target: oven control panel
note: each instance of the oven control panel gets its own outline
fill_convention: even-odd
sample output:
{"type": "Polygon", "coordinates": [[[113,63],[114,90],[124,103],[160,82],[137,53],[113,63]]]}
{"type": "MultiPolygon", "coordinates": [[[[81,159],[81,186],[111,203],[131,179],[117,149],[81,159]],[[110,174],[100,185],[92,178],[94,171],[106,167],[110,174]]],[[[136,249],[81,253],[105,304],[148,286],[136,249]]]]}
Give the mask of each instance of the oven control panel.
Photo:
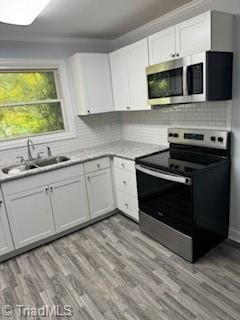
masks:
{"type": "Polygon", "coordinates": [[[190,145],[196,146],[200,146],[213,148],[222,149],[226,150],[228,146],[229,132],[227,131],[217,130],[197,129],[175,128],[172,128],[168,129],[168,142],[171,143],[190,145]]]}

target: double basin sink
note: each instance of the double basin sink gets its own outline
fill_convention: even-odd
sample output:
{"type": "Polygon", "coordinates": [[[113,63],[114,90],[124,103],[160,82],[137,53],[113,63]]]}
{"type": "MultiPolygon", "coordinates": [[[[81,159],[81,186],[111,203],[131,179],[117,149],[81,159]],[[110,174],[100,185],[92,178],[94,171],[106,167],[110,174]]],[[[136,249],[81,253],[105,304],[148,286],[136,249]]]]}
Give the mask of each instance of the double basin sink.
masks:
{"type": "Polygon", "coordinates": [[[65,162],[70,160],[71,159],[65,156],[52,156],[50,157],[44,158],[26,162],[16,165],[9,166],[2,169],[2,172],[6,174],[15,174],[26,171],[47,166],[54,165],[60,163],[65,162]]]}

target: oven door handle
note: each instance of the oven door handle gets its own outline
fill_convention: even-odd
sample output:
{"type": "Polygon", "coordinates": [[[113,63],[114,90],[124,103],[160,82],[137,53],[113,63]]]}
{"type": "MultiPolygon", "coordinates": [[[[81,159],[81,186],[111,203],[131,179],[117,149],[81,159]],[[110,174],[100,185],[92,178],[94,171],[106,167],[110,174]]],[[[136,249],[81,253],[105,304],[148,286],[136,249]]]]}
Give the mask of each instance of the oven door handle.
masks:
{"type": "Polygon", "coordinates": [[[140,165],[136,165],[136,169],[139,170],[139,171],[152,176],[166,180],[175,182],[187,185],[192,185],[192,179],[187,177],[180,176],[166,173],[161,171],[157,171],[150,169],[147,168],[140,165]]]}

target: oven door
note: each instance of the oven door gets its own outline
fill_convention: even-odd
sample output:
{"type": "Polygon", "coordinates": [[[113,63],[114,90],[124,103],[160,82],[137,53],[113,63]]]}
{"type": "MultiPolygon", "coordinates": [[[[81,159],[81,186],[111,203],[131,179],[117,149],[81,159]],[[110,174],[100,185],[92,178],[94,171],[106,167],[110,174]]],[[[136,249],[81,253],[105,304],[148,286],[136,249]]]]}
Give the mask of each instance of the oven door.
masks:
{"type": "Polygon", "coordinates": [[[139,165],[136,165],[137,181],[139,204],[140,211],[156,219],[181,232],[190,236],[192,235],[192,179],[188,177],[184,177],[179,175],[176,175],[139,165]]]}

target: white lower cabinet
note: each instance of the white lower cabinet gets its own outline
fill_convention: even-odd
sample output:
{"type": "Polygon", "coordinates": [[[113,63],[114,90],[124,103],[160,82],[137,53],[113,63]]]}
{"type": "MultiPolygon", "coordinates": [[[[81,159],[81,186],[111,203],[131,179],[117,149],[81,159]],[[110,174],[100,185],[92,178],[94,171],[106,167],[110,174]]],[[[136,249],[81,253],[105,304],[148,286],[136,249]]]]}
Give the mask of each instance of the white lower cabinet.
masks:
{"type": "Polygon", "coordinates": [[[139,220],[138,205],[138,201],[137,197],[122,191],[118,190],[117,191],[118,207],[119,209],[130,217],[133,218],[138,221],[139,220]]]}
{"type": "Polygon", "coordinates": [[[9,195],[5,197],[6,201],[6,205],[15,246],[17,249],[25,246],[37,241],[41,240],[54,234],[55,232],[54,220],[53,217],[51,204],[47,189],[46,187],[39,187],[9,195]]]}
{"type": "Polygon", "coordinates": [[[114,201],[113,188],[111,172],[111,168],[105,168],[107,169],[100,170],[87,174],[86,178],[87,182],[87,187],[89,203],[90,214],[91,218],[95,218],[110,212],[115,209],[114,201]]]}
{"type": "Polygon", "coordinates": [[[89,214],[85,181],[82,164],[74,166],[17,180],[3,184],[2,187],[11,230],[16,250],[49,237],[59,232],[69,229],[74,226],[79,225],[89,219],[89,214]]]}
{"type": "Polygon", "coordinates": [[[87,195],[85,183],[84,176],[78,176],[80,177],[73,178],[58,182],[50,186],[50,193],[53,211],[56,227],[56,231],[59,232],[66,230],[70,228],[78,225],[89,220],[89,214],[87,202],[87,195]]]}
{"type": "Polygon", "coordinates": [[[5,254],[13,250],[14,248],[11,236],[11,234],[9,226],[6,212],[2,196],[0,194],[0,255],[1,255],[5,254]]]}
{"type": "Polygon", "coordinates": [[[118,157],[114,157],[113,164],[114,162],[114,176],[115,186],[117,201],[118,209],[130,217],[137,221],[139,221],[138,197],[137,190],[135,163],[135,161],[123,159],[118,157]]]}

